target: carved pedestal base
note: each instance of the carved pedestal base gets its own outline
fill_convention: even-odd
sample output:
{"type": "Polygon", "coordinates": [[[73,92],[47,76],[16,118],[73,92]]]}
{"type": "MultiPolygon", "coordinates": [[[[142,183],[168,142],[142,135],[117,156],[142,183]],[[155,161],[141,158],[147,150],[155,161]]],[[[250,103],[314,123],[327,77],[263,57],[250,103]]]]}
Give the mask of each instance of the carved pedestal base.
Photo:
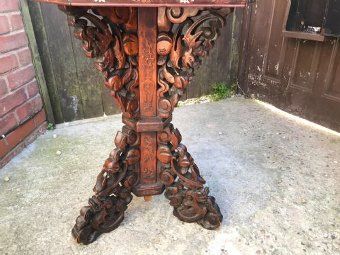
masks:
{"type": "MultiPolygon", "coordinates": [[[[124,218],[124,212],[132,199],[131,191],[138,182],[138,166],[140,158],[138,147],[138,140],[135,132],[124,126],[123,132],[118,132],[115,139],[116,148],[111,153],[98,177],[94,189],[95,195],[89,199],[89,205],[82,208],[74,226],[72,230],[72,234],[78,243],[88,244],[94,241],[100,234],[109,232],[117,228],[124,218]]],[[[174,215],[181,220],[189,223],[196,222],[205,228],[212,230],[219,227],[223,217],[218,206],[215,202],[215,198],[209,195],[209,189],[203,187],[205,181],[200,175],[199,171],[191,156],[184,145],[180,143],[181,137],[178,130],[173,128],[171,123],[164,130],[158,133],[158,146],[157,157],[159,161],[161,172],[160,177],[162,182],[166,188],[165,194],[166,198],[170,200],[170,204],[174,207],[174,215]]]]}
{"type": "Polygon", "coordinates": [[[75,27],[75,37],[83,41],[83,48],[87,57],[94,58],[96,68],[105,75],[105,86],[110,89],[112,96],[122,109],[124,126],[122,132],[118,132],[115,139],[116,148],[111,153],[98,176],[94,189],[95,195],[89,199],[89,205],[82,208],[72,231],[74,238],[80,243],[87,244],[93,242],[99,235],[113,230],[118,227],[124,217],[124,212],[132,199],[132,193],[138,196],[150,196],[162,193],[165,188],[165,194],[174,208],[174,215],[184,222],[196,222],[207,229],[215,229],[219,227],[223,218],[215,199],[209,195],[209,189],[204,186],[205,182],[187,149],[181,142],[181,134],[171,123],[172,113],[179,99],[192,78],[195,66],[199,65],[212,47],[220,29],[224,24],[226,16],[231,13],[231,9],[179,8],[94,8],[67,7],[63,6],[62,10],[69,14],[69,24],[75,27]]]}

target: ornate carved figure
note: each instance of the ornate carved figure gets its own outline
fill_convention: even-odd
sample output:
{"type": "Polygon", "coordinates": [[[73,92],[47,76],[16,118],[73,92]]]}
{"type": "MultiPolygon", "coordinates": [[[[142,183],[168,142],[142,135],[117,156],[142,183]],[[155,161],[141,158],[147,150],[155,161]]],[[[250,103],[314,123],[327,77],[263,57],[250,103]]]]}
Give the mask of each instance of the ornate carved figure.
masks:
{"type": "MultiPolygon", "coordinates": [[[[106,87],[110,89],[113,97],[121,108],[125,125],[122,131],[117,133],[115,140],[116,147],[105,162],[94,188],[95,195],[89,199],[89,205],[82,208],[72,232],[77,241],[86,244],[93,242],[102,233],[109,232],[117,227],[123,219],[125,210],[132,199],[131,191],[140,196],[134,189],[139,185],[141,162],[157,160],[157,169],[144,168],[143,176],[151,176],[149,189],[157,189],[152,185],[154,175],[158,176],[166,189],[165,194],[174,208],[174,215],[184,222],[196,222],[208,229],[215,229],[220,226],[222,215],[214,197],[209,196],[209,189],[204,186],[205,182],[187,149],[181,142],[181,134],[171,123],[173,109],[194,75],[194,68],[198,66],[213,46],[220,29],[224,24],[226,17],[233,9],[177,8],[158,8],[157,30],[155,45],[143,44],[145,52],[138,52],[143,42],[138,42],[138,17],[136,8],[97,8],[59,7],[69,15],[69,24],[75,27],[74,35],[83,42],[83,48],[87,57],[94,59],[96,68],[104,74],[106,87]],[[140,91],[138,59],[140,55],[157,62],[157,76],[155,80],[152,74],[143,74],[149,81],[143,83],[145,87],[143,91],[151,90],[153,81],[157,90],[157,108],[148,103],[148,93],[142,95],[146,97],[141,100],[140,91]],[[157,151],[155,156],[140,149],[148,146],[157,151]],[[149,112],[156,111],[156,116],[143,116],[142,112],[149,112]],[[152,57],[153,50],[157,51],[157,59],[152,57]]],[[[164,191],[159,189],[153,195],[164,191]]]]}

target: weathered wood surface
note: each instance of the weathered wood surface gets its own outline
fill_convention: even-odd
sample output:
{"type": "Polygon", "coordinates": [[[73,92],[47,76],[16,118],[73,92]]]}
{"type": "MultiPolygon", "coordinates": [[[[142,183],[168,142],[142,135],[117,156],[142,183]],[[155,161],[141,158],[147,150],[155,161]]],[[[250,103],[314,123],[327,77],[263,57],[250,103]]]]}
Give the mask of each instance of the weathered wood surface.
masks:
{"type": "MultiPolygon", "coordinates": [[[[44,3],[36,3],[29,0],[29,7],[47,85],[56,122],[59,123],[81,119],[113,114],[120,112],[119,108],[113,103],[109,91],[103,85],[104,80],[101,74],[95,71],[93,67],[93,62],[84,57],[79,41],[73,38],[73,29],[67,27],[67,19],[66,15],[58,10],[57,6],[44,3]],[[63,48],[58,46],[63,44],[63,48]],[[84,77],[79,80],[78,77],[84,77]]],[[[223,82],[228,84],[236,82],[235,74],[237,70],[238,60],[238,55],[239,33],[241,24],[243,9],[237,9],[232,15],[228,16],[226,26],[221,30],[221,34],[216,43],[216,47],[213,48],[201,67],[195,70],[195,76],[182,99],[196,97],[210,93],[211,87],[214,83],[223,82]]]]}
{"type": "Polygon", "coordinates": [[[84,52],[81,52],[81,43],[77,40],[73,39],[73,31],[68,27],[66,15],[58,10],[57,6],[53,5],[29,2],[29,6],[44,71],[56,123],[100,116],[104,114],[108,115],[120,112],[119,108],[112,103],[112,99],[108,90],[103,87],[103,77],[93,69],[93,62],[83,57],[84,52]],[[77,79],[81,75],[83,79],[77,79]]]}
{"type": "Polygon", "coordinates": [[[258,94],[261,99],[270,102],[287,111],[335,129],[340,131],[340,40],[334,37],[329,37],[323,42],[284,37],[283,30],[285,26],[285,15],[289,0],[280,1],[263,0],[256,3],[249,14],[251,21],[249,29],[249,50],[244,52],[244,57],[247,61],[243,75],[245,79],[241,83],[242,89],[249,94],[258,94]]]}
{"type": "Polygon", "coordinates": [[[195,75],[192,80],[191,85],[187,88],[185,97],[186,99],[197,97],[211,93],[212,86],[217,83],[224,83],[228,85],[237,84],[237,78],[240,49],[241,39],[240,41],[243,13],[243,9],[235,9],[235,11],[230,15],[226,17],[226,26],[221,29],[221,35],[216,41],[216,46],[211,50],[201,66],[195,70],[195,75]]]}
{"type": "Polygon", "coordinates": [[[39,90],[41,95],[46,113],[48,123],[55,123],[50,97],[47,89],[45,77],[43,69],[40,55],[34,31],[30,14],[28,6],[28,0],[20,0],[21,12],[23,19],[25,27],[25,31],[27,35],[29,42],[30,47],[32,56],[32,60],[35,68],[36,78],[39,86],[39,90]]]}

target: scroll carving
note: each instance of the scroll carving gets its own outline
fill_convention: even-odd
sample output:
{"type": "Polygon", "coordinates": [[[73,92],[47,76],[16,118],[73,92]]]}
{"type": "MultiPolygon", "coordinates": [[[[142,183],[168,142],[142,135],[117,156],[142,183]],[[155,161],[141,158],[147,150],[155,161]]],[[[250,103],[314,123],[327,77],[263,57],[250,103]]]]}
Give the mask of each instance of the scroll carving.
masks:
{"type": "Polygon", "coordinates": [[[194,69],[198,67],[202,62],[203,58],[207,56],[219,34],[219,31],[225,23],[225,17],[233,11],[229,8],[217,9],[193,8],[165,8],[159,8],[158,19],[159,33],[157,41],[158,63],[159,68],[158,75],[158,83],[159,87],[158,92],[159,99],[158,104],[158,112],[160,117],[165,118],[169,117],[192,78],[194,74],[194,69]]]}
{"type": "Polygon", "coordinates": [[[87,57],[95,59],[95,67],[104,74],[106,87],[111,90],[111,95],[120,107],[125,117],[134,119],[138,119],[139,109],[138,72],[137,65],[138,45],[137,30],[137,12],[136,8],[96,8],[91,9],[60,6],[59,8],[68,14],[68,21],[69,25],[74,27],[74,36],[83,42],[83,49],[87,57]]]}
{"type": "Polygon", "coordinates": [[[119,226],[124,217],[124,212],[127,208],[127,205],[131,202],[132,198],[131,190],[136,181],[136,173],[139,167],[140,154],[139,147],[139,137],[135,131],[131,130],[128,126],[124,126],[122,132],[118,132],[115,139],[116,148],[110,153],[109,157],[105,162],[101,171],[97,177],[96,183],[93,189],[95,193],[93,197],[89,199],[89,205],[81,208],[80,213],[76,220],[76,223],[72,230],[73,237],[80,243],[88,244],[94,241],[100,234],[112,231],[119,226]]]}
{"type": "Polygon", "coordinates": [[[93,242],[100,234],[111,231],[119,226],[124,217],[124,212],[132,199],[131,191],[137,180],[140,158],[140,135],[135,130],[133,123],[139,116],[139,100],[137,58],[138,53],[137,22],[137,13],[135,8],[105,8],[91,9],[67,7],[59,7],[68,14],[69,24],[74,27],[74,36],[83,42],[83,49],[87,57],[95,59],[95,67],[105,75],[105,86],[111,90],[111,94],[120,107],[129,125],[124,126],[122,132],[118,132],[115,138],[116,147],[110,154],[97,178],[94,188],[94,196],[89,199],[89,204],[81,209],[72,233],[77,242],[87,244],[93,242]]]}
{"type": "Polygon", "coordinates": [[[215,202],[215,198],[209,195],[209,189],[204,187],[205,181],[201,176],[199,170],[192,157],[188,152],[186,146],[181,143],[181,136],[178,130],[174,128],[172,124],[169,124],[164,130],[158,133],[158,145],[157,156],[161,169],[161,179],[166,187],[165,195],[170,201],[170,205],[174,206],[174,215],[184,222],[196,222],[207,229],[215,229],[219,227],[223,217],[218,206],[215,202]]]}
{"type": "MultiPolygon", "coordinates": [[[[174,108],[194,75],[194,69],[201,64],[203,58],[207,56],[225,22],[225,17],[232,12],[232,9],[176,8],[159,8],[158,21],[159,32],[157,41],[158,63],[158,115],[163,119],[171,117],[174,108]]],[[[174,215],[184,222],[196,222],[208,229],[215,229],[220,226],[223,217],[218,206],[215,202],[215,198],[209,195],[209,189],[204,186],[205,182],[187,149],[181,142],[181,134],[170,123],[164,130],[158,133],[158,145],[157,156],[161,169],[161,178],[166,188],[165,194],[174,208],[174,215]]]]}

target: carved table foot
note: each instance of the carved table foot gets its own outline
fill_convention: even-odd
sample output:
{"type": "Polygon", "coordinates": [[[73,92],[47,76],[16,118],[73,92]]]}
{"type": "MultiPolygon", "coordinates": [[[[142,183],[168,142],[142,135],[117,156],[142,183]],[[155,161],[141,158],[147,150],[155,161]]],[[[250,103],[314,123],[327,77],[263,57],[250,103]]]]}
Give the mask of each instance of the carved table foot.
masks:
{"type": "MultiPolygon", "coordinates": [[[[158,114],[164,121],[171,117],[175,106],[194,75],[194,70],[208,54],[219,34],[219,30],[225,25],[225,17],[231,13],[233,9],[181,8],[158,8],[158,36],[157,40],[158,66],[158,114]]],[[[164,130],[158,133],[158,147],[157,156],[161,166],[161,178],[166,187],[165,194],[174,208],[174,215],[184,222],[196,222],[207,229],[215,229],[219,227],[223,218],[219,208],[215,202],[215,198],[209,195],[209,189],[203,186],[205,182],[187,149],[181,142],[181,136],[178,130],[173,128],[171,123],[164,130]]]]}
{"type": "Polygon", "coordinates": [[[223,217],[218,206],[215,202],[215,198],[209,195],[209,189],[203,186],[206,182],[201,176],[198,168],[190,154],[188,153],[185,145],[181,144],[181,136],[178,130],[173,128],[173,124],[169,124],[163,131],[158,133],[158,150],[157,154],[161,169],[161,179],[166,187],[165,195],[170,201],[170,205],[174,206],[174,215],[183,221],[191,223],[192,222],[196,222],[205,228],[211,230],[219,227],[223,218],[223,217]]]}
{"type": "Polygon", "coordinates": [[[137,174],[140,157],[139,146],[139,140],[136,132],[124,125],[123,132],[118,132],[115,139],[115,144],[117,148],[112,151],[109,157],[105,162],[102,170],[98,176],[94,189],[95,195],[89,199],[89,205],[84,207],[80,210],[80,214],[76,220],[76,223],[72,230],[72,234],[78,243],[88,244],[96,240],[99,235],[103,233],[109,232],[117,228],[124,218],[124,212],[127,208],[127,205],[131,202],[132,198],[131,190],[137,179],[137,174]]]}

